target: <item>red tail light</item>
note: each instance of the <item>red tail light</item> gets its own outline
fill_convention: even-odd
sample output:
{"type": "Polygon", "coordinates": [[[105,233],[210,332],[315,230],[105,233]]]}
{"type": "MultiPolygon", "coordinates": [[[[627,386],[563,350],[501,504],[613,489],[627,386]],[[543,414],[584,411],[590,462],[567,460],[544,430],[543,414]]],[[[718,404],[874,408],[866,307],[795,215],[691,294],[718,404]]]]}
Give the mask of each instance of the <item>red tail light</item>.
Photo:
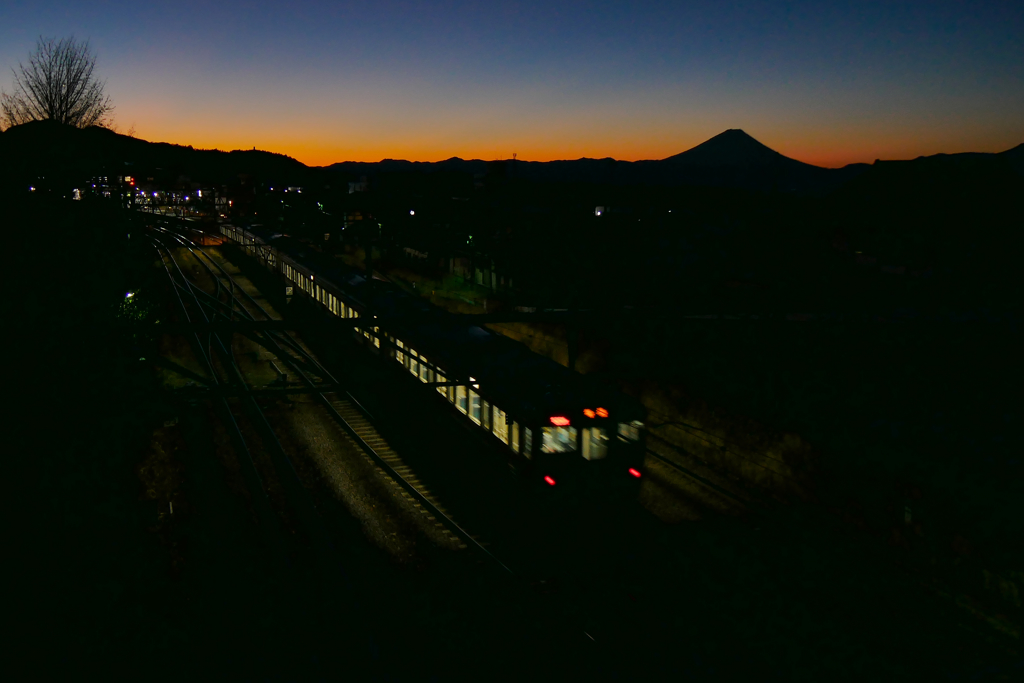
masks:
{"type": "Polygon", "coordinates": [[[550,485],[555,485],[555,480],[550,476],[545,475],[547,476],[544,476],[544,481],[550,485]]]}
{"type": "Polygon", "coordinates": [[[628,471],[631,475],[637,478],[641,478],[641,474],[637,469],[633,468],[629,468],[628,471]]]}

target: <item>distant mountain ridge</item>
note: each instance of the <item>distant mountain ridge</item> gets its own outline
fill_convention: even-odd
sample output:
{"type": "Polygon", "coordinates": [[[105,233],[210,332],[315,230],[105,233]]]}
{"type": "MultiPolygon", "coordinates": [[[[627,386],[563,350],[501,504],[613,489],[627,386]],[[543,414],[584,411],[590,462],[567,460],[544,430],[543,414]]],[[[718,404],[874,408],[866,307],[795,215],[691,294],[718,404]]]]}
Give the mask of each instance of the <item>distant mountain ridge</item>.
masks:
{"type": "Polygon", "coordinates": [[[544,162],[503,160],[497,162],[453,157],[436,163],[387,159],[377,162],[341,162],[322,167],[310,167],[284,155],[256,150],[201,150],[165,143],[153,143],[98,128],[80,130],[45,120],[16,126],[0,134],[0,162],[9,167],[42,168],[56,164],[67,168],[100,165],[124,167],[139,166],[159,167],[186,175],[198,175],[216,182],[229,182],[241,174],[263,177],[278,182],[302,182],[325,175],[372,176],[381,173],[406,172],[447,172],[480,174],[503,164],[506,177],[528,181],[670,186],[678,185],[724,187],[803,194],[827,194],[880,165],[900,164],[910,168],[962,165],[970,158],[984,164],[995,163],[1024,177],[1024,143],[1002,153],[941,154],[906,161],[853,164],[837,169],[824,168],[786,157],[739,129],[729,129],[688,150],[660,160],[629,161],[585,158],[544,162]]]}
{"type": "MultiPolygon", "coordinates": [[[[611,158],[598,159],[586,158],[541,162],[504,160],[509,177],[541,182],[605,183],[619,185],[687,185],[733,187],[790,192],[821,192],[837,187],[869,167],[865,164],[853,164],[841,169],[827,169],[788,158],[764,145],[742,130],[730,129],[689,150],[660,160],[622,161],[611,158]]],[[[374,172],[427,171],[441,170],[480,173],[485,171],[489,162],[454,157],[440,162],[412,162],[387,159],[377,162],[339,162],[325,168],[357,175],[369,175],[374,172]]]]}

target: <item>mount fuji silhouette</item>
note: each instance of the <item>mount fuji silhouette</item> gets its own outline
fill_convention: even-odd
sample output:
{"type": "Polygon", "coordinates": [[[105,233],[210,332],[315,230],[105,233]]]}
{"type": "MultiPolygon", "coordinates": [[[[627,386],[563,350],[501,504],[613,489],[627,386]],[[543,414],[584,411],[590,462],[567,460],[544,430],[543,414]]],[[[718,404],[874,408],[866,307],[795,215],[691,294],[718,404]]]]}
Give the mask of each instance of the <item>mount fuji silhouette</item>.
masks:
{"type": "Polygon", "coordinates": [[[661,161],[676,164],[685,164],[705,166],[783,166],[816,168],[811,165],[786,157],[756,140],[741,129],[729,129],[686,151],[669,157],[661,161]]]}

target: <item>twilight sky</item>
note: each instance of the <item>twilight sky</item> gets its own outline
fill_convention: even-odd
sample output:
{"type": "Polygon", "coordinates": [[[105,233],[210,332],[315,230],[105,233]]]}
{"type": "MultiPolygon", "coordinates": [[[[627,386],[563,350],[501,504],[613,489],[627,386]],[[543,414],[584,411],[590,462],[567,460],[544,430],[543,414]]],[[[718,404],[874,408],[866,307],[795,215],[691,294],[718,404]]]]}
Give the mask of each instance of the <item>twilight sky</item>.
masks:
{"type": "Polygon", "coordinates": [[[0,6],[0,86],[11,90],[10,68],[27,59],[38,35],[90,39],[116,107],[117,124],[144,139],[227,149],[254,147],[287,154],[311,165],[396,158],[431,161],[453,157],[543,160],[577,158],[657,159],[681,152],[729,128],[739,128],[786,156],[823,166],[966,151],[1000,152],[1024,141],[1024,3],[1019,0],[883,2],[780,2],[672,1],[578,2],[570,0],[477,2],[392,1],[164,2],[157,0],[66,2],[4,0],[0,6]]]}

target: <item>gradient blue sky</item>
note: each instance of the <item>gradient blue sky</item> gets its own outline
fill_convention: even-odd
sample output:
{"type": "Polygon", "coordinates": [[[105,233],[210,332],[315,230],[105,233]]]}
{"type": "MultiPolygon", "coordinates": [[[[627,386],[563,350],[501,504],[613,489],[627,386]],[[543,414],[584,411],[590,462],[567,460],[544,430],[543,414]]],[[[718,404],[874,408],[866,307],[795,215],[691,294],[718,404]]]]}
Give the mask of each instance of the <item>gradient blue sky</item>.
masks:
{"type": "Polygon", "coordinates": [[[948,152],[1001,151],[1024,141],[1024,3],[1020,0],[977,2],[558,2],[262,2],[58,2],[5,0],[0,6],[0,85],[11,91],[10,69],[26,59],[39,35],[89,38],[116,106],[117,123],[145,139],[227,149],[255,147],[288,154],[314,166],[345,160],[483,158],[557,159],[608,156],[629,160],[663,158],[689,148],[726,129],[738,127],[787,156],[825,166],[948,152]]]}

